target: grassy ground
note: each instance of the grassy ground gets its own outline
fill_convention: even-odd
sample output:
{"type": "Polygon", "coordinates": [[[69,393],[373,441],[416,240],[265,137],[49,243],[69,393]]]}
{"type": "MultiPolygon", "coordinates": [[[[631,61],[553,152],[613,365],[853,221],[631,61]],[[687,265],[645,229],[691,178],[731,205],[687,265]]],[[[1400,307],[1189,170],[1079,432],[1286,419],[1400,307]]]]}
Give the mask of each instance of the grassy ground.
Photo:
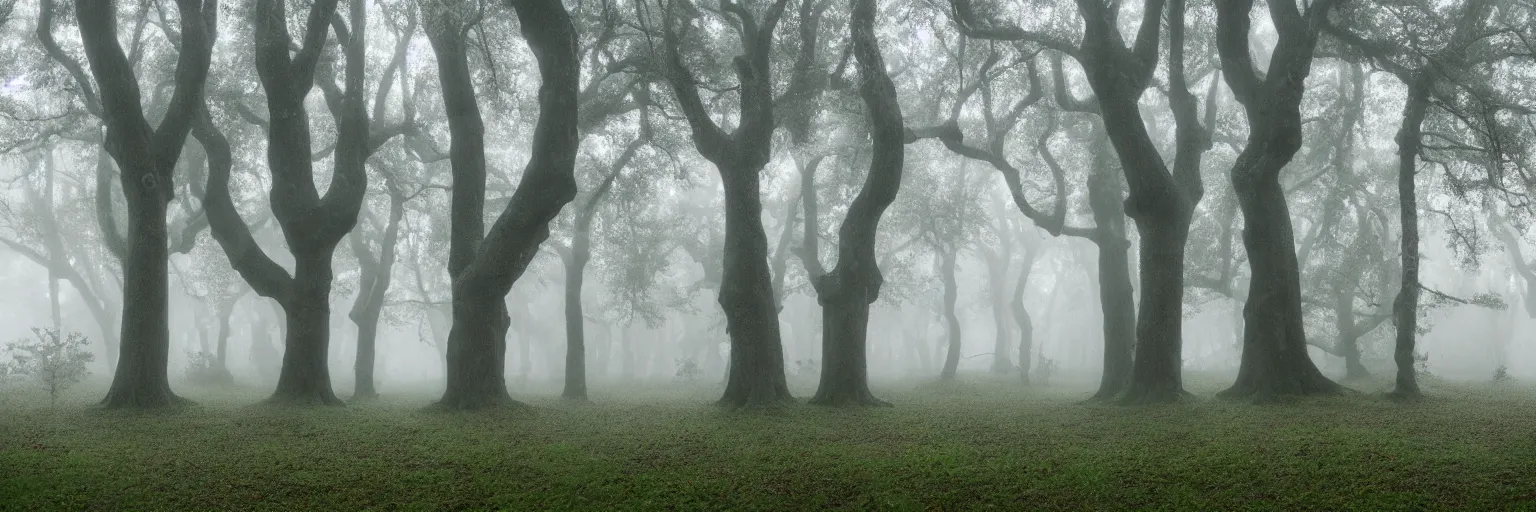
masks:
{"type": "MultiPolygon", "coordinates": [[[[230,509],[333,510],[367,509],[759,509],[1325,509],[1536,509],[1536,390],[1516,385],[1430,385],[1431,398],[1419,404],[1396,404],[1370,394],[1259,407],[1204,398],[1173,406],[1133,408],[1076,404],[1082,389],[1027,389],[977,376],[957,383],[888,385],[876,390],[898,407],[878,410],[830,410],[801,404],[777,413],[733,414],[704,405],[716,396],[708,386],[654,384],[625,397],[596,396],[594,405],[574,405],[543,397],[523,397],[533,409],[502,414],[446,415],[419,412],[430,396],[406,396],[344,409],[283,410],[249,405],[262,397],[261,391],[183,392],[201,405],[174,413],[130,414],[89,410],[87,389],[50,411],[45,398],[8,391],[0,393],[0,509],[230,509]]],[[[1192,390],[1208,398],[1222,382],[1191,382],[1192,390]]]]}

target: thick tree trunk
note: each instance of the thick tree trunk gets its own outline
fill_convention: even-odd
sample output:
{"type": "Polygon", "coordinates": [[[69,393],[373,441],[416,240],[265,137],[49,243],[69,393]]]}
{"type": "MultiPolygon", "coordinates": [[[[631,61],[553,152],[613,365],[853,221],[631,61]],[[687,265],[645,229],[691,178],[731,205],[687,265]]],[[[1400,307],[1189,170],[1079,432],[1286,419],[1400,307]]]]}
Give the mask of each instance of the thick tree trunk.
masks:
{"type": "Polygon", "coordinates": [[[1184,284],[1183,269],[1188,231],[1188,218],[1181,221],[1156,223],[1139,221],[1141,273],[1141,310],[1136,318],[1136,352],[1128,386],[1122,399],[1127,403],[1170,403],[1187,394],[1182,387],[1182,325],[1184,284]]]}
{"type": "Polygon", "coordinates": [[[169,195],[158,189],[154,180],[139,180],[131,178],[134,173],[124,172],[123,184],[129,204],[128,233],[129,250],[124,262],[123,309],[121,324],[121,351],[111,385],[102,405],[108,408],[148,408],[174,406],[189,403],[171,392],[168,379],[169,336],[168,313],[168,233],[166,227],[166,215],[169,195]]]}
{"type": "MultiPolygon", "coordinates": [[[[850,20],[854,52],[861,77],[860,92],[870,120],[873,151],[870,169],[863,186],[851,204],[839,231],[838,263],[830,273],[812,277],[823,311],[823,361],[818,389],[810,403],[822,405],[890,405],[873,396],[868,387],[868,364],[867,345],[870,304],[877,299],[883,279],[874,253],[879,221],[884,211],[895,199],[899,189],[904,163],[902,115],[894,87],[887,73],[874,31],[875,0],[854,0],[850,20]]],[[[815,222],[808,214],[807,225],[815,222]]],[[[815,253],[805,255],[815,260],[815,253]]]]}
{"type": "MultiPolygon", "coordinates": [[[[868,375],[867,338],[870,311],[870,300],[862,293],[821,294],[820,301],[823,309],[822,364],[818,389],[810,403],[820,405],[860,405],[887,406],[891,404],[875,397],[869,390],[868,375]]],[[[840,285],[862,292],[866,284],[845,282],[840,285]]]]}
{"type": "Polygon", "coordinates": [[[380,308],[370,308],[362,313],[355,321],[358,333],[357,338],[357,350],[354,368],[354,389],[352,397],[352,401],[360,401],[371,400],[378,398],[375,376],[375,370],[377,355],[377,344],[378,324],[381,313],[380,308]]]}
{"type": "Polygon", "coordinates": [[[473,296],[456,291],[453,306],[453,323],[450,331],[447,356],[449,368],[456,370],[449,373],[445,393],[439,402],[441,406],[469,410],[518,404],[511,397],[506,388],[505,372],[506,334],[511,323],[503,298],[497,296],[473,296]]]}
{"type": "Polygon", "coordinates": [[[1263,76],[1258,75],[1249,48],[1253,1],[1218,2],[1216,37],[1224,81],[1242,106],[1251,131],[1229,174],[1244,218],[1243,240],[1249,259],[1251,281],[1244,313],[1243,353],[1236,383],[1218,396],[1268,401],[1282,395],[1335,394],[1344,389],[1321,373],[1308,356],[1301,303],[1300,276],[1293,228],[1279,174],[1302,146],[1301,102],[1305,94],[1305,79],[1311,68],[1318,31],[1334,2],[1320,3],[1302,14],[1286,4],[1270,3],[1269,11],[1279,37],[1263,76]]]}
{"type": "Polygon", "coordinates": [[[322,256],[297,255],[295,277],[291,294],[282,303],[287,325],[282,367],[275,392],[267,401],[272,404],[341,406],[346,405],[333,393],[328,364],[331,313],[329,299],[333,279],[328,249],[322,256]]]}
{"type": "Polygon", "coordinates": [[[1338,393],[1342,388],[1321,373],[1308,356],[1301,304],[1300,277],[1294,242],[1294,235],[1283,190],[1277,179],[1278,171],[1289,159],[1289,153],[1272,152],[1250,140],[1250,149],[1240,158],[1232,173],[1232,181],[1244,215],[1244,245],[1249,255],[1252,279],[1248,298],[1244,308],[1244,342],[1239,374],[1233,386],[1219,394],[1228,398],[1251,398],[1257,401],[1268,401],[1280,395],[1327,394],[1338,393]]]}
{"type": "Polygon", "coordinates": [[[721,288],[718,301],[724,312],[731,345],[727,385],[721,404],[732,407],[752,407],[769,406],[792,401],[784,374],[784,357],[768,262],[766,234],[761,224],[760,169],[720,167],[720,172],[724,186],[726,215],[724,256],[721,288]]]}
{"type": "Polygon", "coordinates": [[[943,250],[941,256],[942,261],[941,276],[944,287],[944,293],[943,314],[946,320],[947,330],[947,348],[944,365],[940,375],[940,380],[950,380],[956,377],[959,362],[961,354],[961,326],[955,310],[958,293],[956,275],[956,262],[957,256],[953,250],[943,250]]]}
{"type": "Polygon", "coordinates": [[[439,76],[452,136],[450,151],[454,185],[453,189],[449,273],[453,280],[453,326],[450,333],[447,361],[447,389],[435,407],[444,410],[471,410],[515,404],[505,388],[506,334],[510,323],[505,298],[549,235],[549,223],[575,195],[574,164],[578,144],[577,115],[579,76],[575,30],[562,3],[552,0],[512,1],[524,36],[537,61],[541,78],[538,96],[539,113],[532,139],[532,154],[510,202],[488,231],[484,229],[485,152],[484,129],[468,64],[464,27],[451,6],[435,6],[427,35],[438,57],[439,76]]]}
{"type": "Polygon", "coordinates": [[[1419,269],[1419,232],[1415,183],[1417,158],[1421,150],[1422,124],[1427,113],[1430,79],[1427,72],[1420,72],[1410,84],[1402,124],[1396,138],[1399,153],[1398,188],[1401,230],[1401,286],[1393,306],[1394,321],[1396,329],[1394,359],[1397,369],[1393,394],[1401,398],[1412,399],[1422,396],[1416,377],[1414,362],[1417,328],[1418,297],[1420,292],[1419,269]]]}

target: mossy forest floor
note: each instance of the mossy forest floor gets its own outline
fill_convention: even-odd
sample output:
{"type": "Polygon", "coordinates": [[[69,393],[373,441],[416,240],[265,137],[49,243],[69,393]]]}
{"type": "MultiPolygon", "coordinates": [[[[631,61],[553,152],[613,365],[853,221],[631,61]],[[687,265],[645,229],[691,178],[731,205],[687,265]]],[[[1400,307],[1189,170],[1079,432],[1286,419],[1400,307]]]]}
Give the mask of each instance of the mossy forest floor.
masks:
{"type": "Polygon", "coordinates": [[[348,408],[288,410],[256,405],[264,391],[179,389],[199,405],[170,413],[121,413],[90,409],[97,390],[84,385],[51,410],[44,395],[12,388],[0,391],[0,510],[156,510],[551,509],[628,510],[996,509],[1403,510],[1536,509],[1536,388],[1514,384],[1429,384],[1426,401],[1401,405],[1378,395],[1387,383],[1354,383],[1361,395],[1258,406],[1212,399],[1226,378],[1194,376],[1188,386],[1199,397],[1175,406],[1129,407],[1078,404],[1091,390],[1077,387],[1024,387],[1003,378],[970,376],[951,383],[877,384],[875,393],[897,404],[889,409],[839,410],[799,404],[777,412],[731,413],[708,405],[718,393],[712,385],[663,383],[622,386],[634,392],[616,397],[595,384],[592,404],[574,404],[534,392],[519,396],[531,409],[491,414],[448,414],[421,412],[432,396],[418,391],[348,408]]]}

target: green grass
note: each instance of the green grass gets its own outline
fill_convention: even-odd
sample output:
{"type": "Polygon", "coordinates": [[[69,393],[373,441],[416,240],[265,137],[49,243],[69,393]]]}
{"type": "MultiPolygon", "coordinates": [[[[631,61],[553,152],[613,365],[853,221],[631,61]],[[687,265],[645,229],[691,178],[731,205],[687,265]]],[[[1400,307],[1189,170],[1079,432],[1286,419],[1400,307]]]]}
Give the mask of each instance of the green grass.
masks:
{"type": "Polygon", "coordinates": [[[264,395],[261,391],[183,392],[201,405],[172,413],[113,413],[89,409],[90,390],[82,390],[52,411],[38,395],[0,392],[0,509],[264,509],[297,510],[406,509],[730,509],[734,510],[873,509],[1322,509],[1536,509],[1536,390],[1519,386],[1443,385],[1428,387],[1429,400],[1401,405],[1370,394],[1259,407],[1207,398],[1224,382],[1215,379],[1190,385],[1202,398],[1174,406],[1129,408],[1077,404],[1082,389],[1032,389],[976,377],[958,383],[886,385],[876,391],[898,407],[878,410],[831,410],[802,404],[773,413],[729,413],[707,405],[715,396],[713,388],[657,383],[622,398],[597,394],[593,405],[566,404],[552,397],[524,396],[530,410],[492,414],[440,414],[420,412],[431,396],[406,396],[344,409],[283,410],[251,405],[264,395]]]}

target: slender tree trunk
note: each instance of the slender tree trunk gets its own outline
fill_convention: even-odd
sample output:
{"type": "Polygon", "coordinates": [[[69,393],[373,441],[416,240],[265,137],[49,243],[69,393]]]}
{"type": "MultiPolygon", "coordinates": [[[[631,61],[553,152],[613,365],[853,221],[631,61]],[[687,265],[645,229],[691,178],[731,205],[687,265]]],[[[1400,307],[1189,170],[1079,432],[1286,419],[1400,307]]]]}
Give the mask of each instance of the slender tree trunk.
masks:
{"type": "Polygon", "coordinates": [[[958,293],[956,275],[957,256],[953,250],[941,250],[942,266],[940,276],[944,286],[944,293],[943,314],[947,322],[948,344],[944,365],[940,375],[940,380],[950,380],[956,377],[959,362],[961,354],[961,326],[955,310],[958,293]]]}
{"type": "Polygon", "coordinates": [[[587,399],[586,366],[586,356],[583,309],[581,300],[584,277],[584,268],[588,258],[585,234],[578,230],[572,245],[572,256],[564,261],[566,273],[564,303],[565,308],[566,346],[564,384],[562,398],[581,401],[587,399]]]}
{"type": "MultiPolygon", "coordinates": [[[[990,303],[993,315],[995,335],[991,372],[995,374],[1005,374],[1013,370],[1014,366],[1008,353],[1011,335],[1008,318],[1012,315],[1008,305],[1007,266],[1011,259],[1011,251],[1005,250],[997,255],[990,255],[987,259],[990,282],[990,303]]],[[[1008,242],[1005,238],[1001,243],[1006,246],[1008,242]]]]}
{"type": "Polygon", "coordinates": [[[1036,257],[1032,252],[1026,252],[1025,260],[1016,283],[1010,305],[1019,333],[1018,358],[1018,369],[1021,381],[1027,386],[1030,382],[1030,370],[1032,365],[1033,333],[1034,329],[1032,319],[1024,303],[1025,293],[1036,257]]]}
{"type": "Polygon", "coordinates": [[[1346,368],[1346,379],[1355,380],[1369,377],[1369,372],[1362,364],[1360,360],[1361,356],[1358,340],[1361,334],[1355,330],[1354,298],[1353,287],[1348,291],[1339,291],[1334,303],[1337,336],[1336,343],[1336,353],[1345,360],[1346,368]]]}
{"type": "Polygon", "coordinates": [[[381,308],[371,307],[365,311],[355,321],[358,333],[357,340],[357,350],[354,368],[354,384],[353,401],[370,400],[378,398],[375,375],[375,371],[377,356],[377,346],[378,324],[381,314],[381,308]]]}
{"type": "Polygon", "coordinates": [[[1408,399],[1419,398],[1422,394],[1417,382],[1414,361],[1417,330],[1418,297],[1420,292],[1419,269],[1419,231],[1415,185],[1416,161],[1421,150],[1422,124],[1427,112],[1430,81],[1428,72],[1421,72],[1410,84],[1401,127],[1396,137],[1399,155],[1398,178],[1398,190],[1400,210],[1402,283],[1393,306],[1396,333],[1394,358],[1397,368],[1394,395],[1408,399]]]}
{"type": "Polygon", "coordinates": [[[1128,243],[1125,236],[1125,219],[1120,181],[1101,155],[1089,183],[1089,200],[1096,226],[1093,240],[1097,247],[1098,287],[1101,308],[1104,349],[1101,383],[1092,400],[1111,400],[1128,389],[1131,381],[1133,354],[1136,344],[1137,317],[1129,268],[1128,243]]]}

